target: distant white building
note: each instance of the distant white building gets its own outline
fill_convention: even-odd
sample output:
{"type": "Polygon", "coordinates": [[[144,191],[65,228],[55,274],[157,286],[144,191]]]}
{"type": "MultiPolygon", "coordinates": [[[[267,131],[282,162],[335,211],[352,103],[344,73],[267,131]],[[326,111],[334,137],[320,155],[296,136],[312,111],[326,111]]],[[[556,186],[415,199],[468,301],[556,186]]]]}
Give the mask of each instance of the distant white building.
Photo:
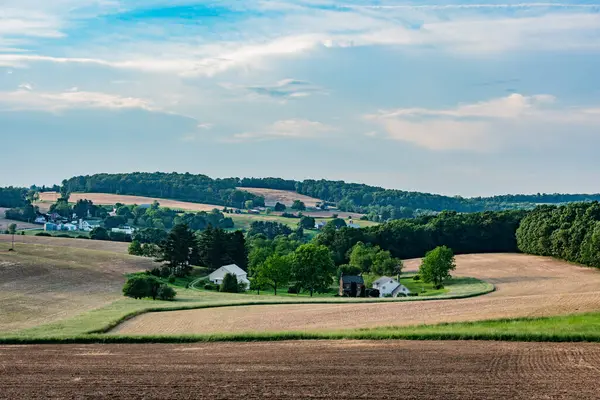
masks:
{"type": "Polygon", "coordinates": [[[315,228],[316,230],[320,230],[324,228],[326,226],[326,222],[322,221],[319,221],[315,223],[315,228]]]}
{"type": "Polygon", "coordinates": [[[58,230],[61,231],[69,231],[71,232],[76,231],[78,230],[78,226],[75,224],[70,223],[67,223],[63,224],[59,224],[58,226],[58,230]]]}
{"type": "Polygon", "coordinates": [[[80,219],[78,223],[78,227],[80,231],[90,232],[95,228],[100,227],[100,222],[98,221],[88,221],[82,220],[80,219]]]}
{"type": "Polygon", "coordinates": [[[407,296],[411,291],[403,285],[399,283],[396,279],[384,276],[373,282],[372,288],[380,291],[380,297],[397,297],[402,295],[407,296]]]}
{"type": "Polygon", "coordinates": [[[42,216],[38,216],[35,220],[34,223],[37,224],[46,224],[47,222],[47,221],[46,217],[42,216]]]}
{"type": "Polygon", "coordinates": [[[132,236],[135,232],[135,228],[129,227],[130,226],[125,226],[122,228],[113,228],[111,231],[114,233],[124,233],[124,234],[132,236]]]}
{"type": "Polygon", "coordinates": [[[239,283],[245,284],[248,290],[250,286],[250,282],[247,277],[247,273],[238,266],[234,264],[230,264],[222,267],[218,269],[209,275],[209,279],[213,284],[221,285],[226,274],[232,274],[236,276],[239,283]]]}
{"type": "Polygon", "coordinates": [[[347,225],[347,227],[356,229],[360,229],[361,227],[361,226],[357,224],[352,222],[351,220],[347,225]]]}

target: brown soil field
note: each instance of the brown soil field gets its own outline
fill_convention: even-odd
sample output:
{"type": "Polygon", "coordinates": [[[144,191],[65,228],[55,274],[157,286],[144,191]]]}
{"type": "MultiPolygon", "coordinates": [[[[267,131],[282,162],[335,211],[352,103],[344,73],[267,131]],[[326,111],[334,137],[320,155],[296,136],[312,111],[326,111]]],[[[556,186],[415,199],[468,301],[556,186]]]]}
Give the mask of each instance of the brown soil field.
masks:
{"type": "Polygon", "coordinates": [[[600,344],[511,343],[495,342],[321,341],[317,342],[228,343],[180,345],[78,345],[0,346],[0,399],[9,399],[205,399],[466,399],[597,399],[600,386],[600,344]]]}
{"type": "MultiPolygon", "coordinates": [[[[23,244],[30,245],[46,245],[56,247],[65,247],[103,251],[118,253],[123,254],[128,254],[129,243],[125,243],[109,241],[102,241],[81,239],[59,238],[15,235],[15,245],[23,244]]],[[[12,240],[12,236],[0,234],[0,243],[10,243],[12,240]]]]}
{"type": "Polygon", "coordinates": [[[292,191],[280,190],[257,188],[244,188],[246,187],[237,189],[246,191],[265,198],[266,205],[272,206],[279,202],[287,206],[291,206],[295,200],[301,200],[308,207],[316,207],[316,204],[322,202],[322,200],[297,193],[292,191]]]}
{"type": "MultiPolygon", "coordinates": [[[[497,290],[490,294],[469,299],[382,303],[374,304],[309,304],[252,306],[180,311],[145,314],[128,321],[116,328],[112,333],[123,334],[192,334],[240,332],[340,330],[366,327],[399,326],[482,320],[486,319],[559,315],[600,310],[600,271],[575,265],[549,258],[515,254],[482,254],[457,256],[456,276],[474,277],[494,284],[497,290]]],[[[405,270],[416,270],[421,260],[410,260],[405,263],[405,270]]]]}
{"type": "MultiPolygon", "coordinates": [[[[69,202],[76,202],[81,199],[92,200],[95,204],[104,205],[113,205],[117,203],[128,205],[152,204],[155,200],[159,202],[162,207],[168,207],[174,209],[179,209],[187,211],[211,211],[216,208],[221,210],[224,206],[195,203],[148,197],[121,195],[97,193],[72,193],[69,202]]],[[[61,194],[54,192],[47,192],[45,193],[40,193],[40,201],[44,201],[55,202],[61,194]]]]}
{"type": "Polygon", "coordinates": [[[6,243],[0,243],[0,332],[12,332],[73,317],[84,312],[99,308],[122,298],[121,289],[125,281],[125,274],[147,269],[153,263],[150,259],[94,250],[55,246],[35,245],[17,245],[15,253],[6,251],[10,246],[6,243]]]}

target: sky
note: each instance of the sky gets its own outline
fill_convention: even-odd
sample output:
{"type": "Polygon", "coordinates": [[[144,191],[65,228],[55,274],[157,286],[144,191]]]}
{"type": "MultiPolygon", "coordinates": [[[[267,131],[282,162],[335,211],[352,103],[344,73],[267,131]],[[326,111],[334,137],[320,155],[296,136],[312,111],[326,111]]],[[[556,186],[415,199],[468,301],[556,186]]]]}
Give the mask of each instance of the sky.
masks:
{"type": "Polygon", "coordinates": [[[398,189],[467,196],[543,192],[600,193],[600,2],[579,0],[535,2],[504,0],[346,0],[197,1],[183,0],[0,0],[0,186],[60,183],[66,177],[103,172],[164,171],[200,173],[215,177],[273,176],[294,179],[337,179],[398,189]]]}

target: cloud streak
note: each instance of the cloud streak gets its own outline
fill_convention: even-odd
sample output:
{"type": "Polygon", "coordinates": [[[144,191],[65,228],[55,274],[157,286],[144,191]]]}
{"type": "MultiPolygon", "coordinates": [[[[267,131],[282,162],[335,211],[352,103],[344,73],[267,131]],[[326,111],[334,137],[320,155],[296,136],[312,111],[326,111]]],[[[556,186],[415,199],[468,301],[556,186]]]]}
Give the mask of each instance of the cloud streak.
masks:
{"type": "Polygon", "coordinates": [[[274,123],[262,131],[258,132],[247,132],[236,134],[225,141],[235,143],[240,142],[273,140],[278,139],[299,139],[322,138],[327,136],[336,131],[335,127],[320,122],[303,119],[292,119],[288,120],[281,120],[274,123]]]}
{"type": "Polygon", "coordinates": [[[520,94],[513,94],[507,97],[471,104],[463,104],[454,108],[442,109],[406,108],[366,115],[365,119],[378,125],[386,131],[389,139],[409,143],[429,150],[440,151],[456,150],[482,152],[495,151],[518,143],[525,146],[541,146],[571,136],[575,130],[582,134],[591,134],[600,128],[600,113],[594,108],[571,108],[557,107],[555,97],[547,95],[524,96],[520,94]],[[544,131],[543,138],[538,135],[544,131]]]}

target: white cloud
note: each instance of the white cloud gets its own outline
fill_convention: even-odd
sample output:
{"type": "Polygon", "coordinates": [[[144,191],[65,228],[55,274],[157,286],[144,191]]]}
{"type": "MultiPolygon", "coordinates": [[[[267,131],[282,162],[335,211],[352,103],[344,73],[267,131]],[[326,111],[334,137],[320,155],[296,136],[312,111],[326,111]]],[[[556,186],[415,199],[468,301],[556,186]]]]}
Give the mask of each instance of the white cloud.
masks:
{"type": "Polygon", "coordinates": [[[520,94],[513,94],[507,97],[471,104],[463,104],[454,108],[440,109],[409,108],[385,111],[365,116],[366,120],[377,123],[387,132],[388,138],[409,143],[432,150],[453,150],[490,151],[519,143],[526,146],[537,146],[555,142],[557,138],[566,138],[576,130],[578,134],[591,133],[600,127],[600,112],[596,113],[599,109],[573,108],[560,107],[553,96],[547,95],[524,96],[520,94]]]}
{"type": "Polygon", "coordinates": [[[323,137],[335,131],[335,127],[320,122],[301,119],[292,119],[288,120],[281,120],[274,123],[261,132],[248,132],[237,134],[226,141],[232,142],[259,141],[278,139],[302,139],[323,137]]]}
{"type": "Polygon", "coordinates": [[[142,109],[150,111],[161,111],[156,108],[148,101],[139,98],[125,97],[105,93],[70,91],[56,93],[40,92],[32,91],[31,86],[12,92],[0,92],[0,104],[3,104],[5,109],[16,110],[33,110],[56,111],[67,109],[80,109],[93,108],[116,109],[142,109]]]}

